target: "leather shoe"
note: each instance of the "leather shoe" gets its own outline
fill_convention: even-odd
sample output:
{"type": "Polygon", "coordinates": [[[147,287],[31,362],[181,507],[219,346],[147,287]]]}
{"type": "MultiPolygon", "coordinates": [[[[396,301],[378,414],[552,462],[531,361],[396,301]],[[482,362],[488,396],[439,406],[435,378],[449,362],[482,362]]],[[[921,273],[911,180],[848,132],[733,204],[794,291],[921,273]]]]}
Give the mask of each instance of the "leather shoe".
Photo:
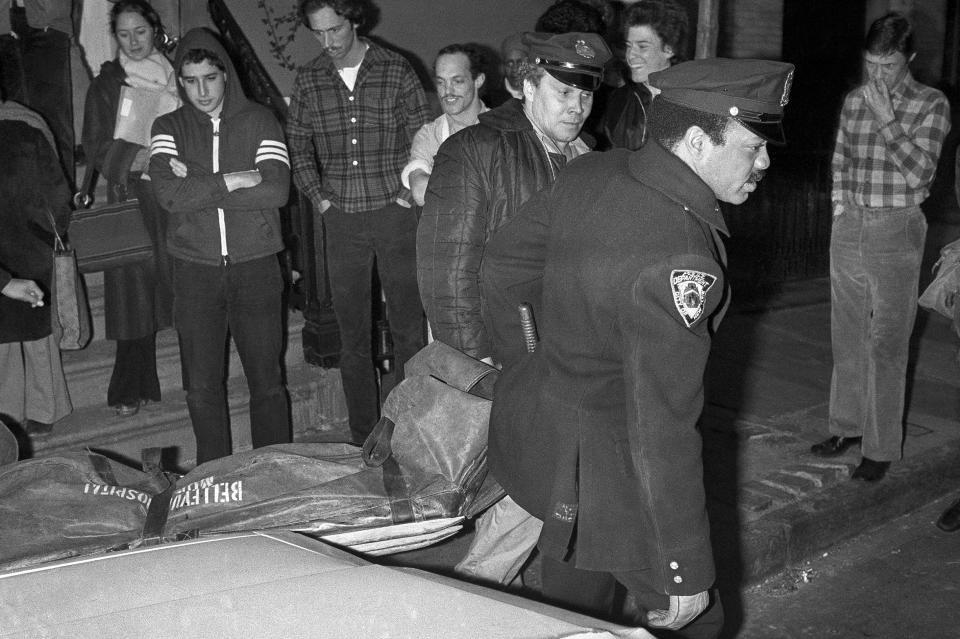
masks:
{"type": "Polygon", "coordinates": [[[942,513],[936,524],[941,530],[948,532],[952,532],[960,530],[960,499],[952,505],[952,506],[942,513]]]}
{"type": "Polygon", "coordinates": [[[851,479],[860,480],[871,482],[877,481],[883,478],[891,463],[888,461],[877,461],[864,457],[859,465],[852,474],[851,479]]]}
{"type": "Polygon", "coordinates": [[[812,446],[810,450],[812,454],[822,457],[831,457],[841,455],[850,447],[861,442],[861,437],[851,437],[833,436],[828,439],[812,446]]]}

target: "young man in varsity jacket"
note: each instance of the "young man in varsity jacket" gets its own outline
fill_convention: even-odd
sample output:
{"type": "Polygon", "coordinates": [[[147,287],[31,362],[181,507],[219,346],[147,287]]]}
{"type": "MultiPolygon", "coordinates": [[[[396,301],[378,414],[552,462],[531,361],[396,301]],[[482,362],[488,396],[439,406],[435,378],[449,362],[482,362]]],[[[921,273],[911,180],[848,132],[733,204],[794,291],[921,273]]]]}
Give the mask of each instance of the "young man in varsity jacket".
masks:
{"type": "Polygon", "coordinates": [[[282,278],[277,253],[283,248],[278,208],[287,202],[290,176],[288,155],[282,128],[270,111],[244,97],[235,69],[221,44],[210,31],[195,29],[187,33],[179,45],[175,63],[183,107],[156,120],[152,130],[149,173],[161,205],[170,213],[166,248],[174,259],[174,322],[179,333],[188,389],[187,401],[197,443],[197,463],[232,454],[226,394],[225,349],[228,335],[233,336],[249,386],[252,445],[257,447],[290,441],[289,406],[281,371],[283,329],[282,278]]]}

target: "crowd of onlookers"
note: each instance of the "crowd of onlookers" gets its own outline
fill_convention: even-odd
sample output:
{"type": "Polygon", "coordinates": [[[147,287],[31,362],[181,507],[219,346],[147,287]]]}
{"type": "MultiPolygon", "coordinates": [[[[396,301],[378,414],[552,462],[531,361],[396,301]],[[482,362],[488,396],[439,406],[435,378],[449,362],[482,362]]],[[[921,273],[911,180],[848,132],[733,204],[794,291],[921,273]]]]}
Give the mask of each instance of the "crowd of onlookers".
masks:
{"type": "MultiPolygon", "coordinates": [[[[4,52],[0,74],[7,113],[35,113],[20,120],[54,143],[53,158],[62,166],[60,192],[14,176],[30,169],[24,164],[6,174],[7,181],[29,191],[20,197],[35,200],[34,215],[18,215],[16,221],[35,242],[31,260],[41,265],[39,271],[10,263],[7,270],[31,277],[15,278],[11,292],[26,278],[46,296],[50,287],[49,255],[52,231],[39,238],[36,229],[50,226],[41,199],[53,210],[60,233],[66,235],[70,210],[66,192],[93,191],[95,182],[76,183],[76,159],[87,164],[86,175],[105,183],[107,204],[135,198],[155,248],[153,259],[103,271],[105,337],[117,345],[106,401],[122,418],[137,414],[144,403],[161,401],[156,362],[156,332],[174,325],[174,267],[179,254],[167,246],[169,208],[159,202],[148,169],[151,150],[115,135],[118,108],[130,102],[126,90],[151,91],[168,96],[160,115],[182,105],[182,90],[171,57],[179,39],[166,31],[162,19],[175,20],[178,11],[170,2],[108,0],[84,3],[81,11],[69,0],[41,4],[8,0],[0,4],[0,44],[4,52]],[[75,136],[71,111],[71,38],[78,33],[86,60],[97,67],[85,95],[81,132],[75,136]],[[97,29],[108,29],[110,38],[97,37],[97,29]]],[[[407,213],[409,206],[422,207],[435,154],[446,137],[476,122],[478,114],[523,95],[521,68],[530,48],[519,32],[503,38],[499,60],[491,60],[488,49],[472,44],[452,44],[439,52],[435,61],[436,87],[442,113],[434,122],[423,89],[405,61],[398,62],[404,96],[418,101],[413,114],[391,132],[386,121],[374,137],[368,131],[358,146],[367,148],[363,181],[345,187],[335,200],[318,196],[316,181],[337,182],[335,167],[312,165],[314,150],[321,156],[347,128],[333,121],[317,146],[294,126],[289,127],[294,181],[323,216],[326,236],[337,238],[339,211],[352,223],[355,210],[372,211],[389,203],[401,228],[384,223],[390,215],[379,215],[373,229],[384,238],[372,253],[356,252],[339,259],[351,242],[328,238],[326,260],[331,270],[348,269],[332,279],[342,316],[339,324],[344,344],[357,344],[341,352],[341,367],[355,438],[361,439],[377,419],[378,393],[366,343],[369,319],[363,262],[375,254],[387,301],[397,370],[423,344],[423,322],[412,251],[416,218],[407,213]]],[[[648,74],[685,58],[689,28],[687,8],[672,0],[642,2],[631,6],[605,0],[558,0],[530,27],[540,33],[589,33],[626,56],[607,56],[602,77],[581,122],[585,135],[571,149],[639,148],[652,95],[645,82],[648,74]]],[[[72,409],[52,332],[37,340],[49,325],[49,306],[23,307],[9,302],[4,339],[17,346],[22,372],[7,377],[26,380],[22,406],[3,411],[30,435],[43,436],[72,409]],[[33,353],[43,343],[49,354],[33,353]]],[[[351,25],[362,28],[364,3],[348,10],[351,25]]],[[[336,60],[340,52],[321,39],[325,58],[336,60]]],[[[23,246],[12,233],[4,241],[23,246]]],[[[5,383],[6,392],[14,395],[15,384],[5,383]]],[[[340,10],[351,3],[327,3],[340,10]]],[[[299,14],[309,28],[303,6],[299,14]]],[[[296,94],[290,110],[296,114],[296,94]]]]}

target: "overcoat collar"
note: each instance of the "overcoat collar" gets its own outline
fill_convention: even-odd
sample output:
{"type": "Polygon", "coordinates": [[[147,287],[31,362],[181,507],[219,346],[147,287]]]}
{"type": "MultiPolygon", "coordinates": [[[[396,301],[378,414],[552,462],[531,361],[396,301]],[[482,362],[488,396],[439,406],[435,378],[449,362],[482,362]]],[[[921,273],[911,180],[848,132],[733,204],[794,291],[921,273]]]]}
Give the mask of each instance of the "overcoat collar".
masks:
{"type": "Polygon", "coordinates": [[[723,234],[729,237],[729,232],[714,194],[707,184],[685,163],[652,139],[640,149],[632,154],[628,160],[629,170],[633,177],[644,184],[662,193],[723,234]]]}

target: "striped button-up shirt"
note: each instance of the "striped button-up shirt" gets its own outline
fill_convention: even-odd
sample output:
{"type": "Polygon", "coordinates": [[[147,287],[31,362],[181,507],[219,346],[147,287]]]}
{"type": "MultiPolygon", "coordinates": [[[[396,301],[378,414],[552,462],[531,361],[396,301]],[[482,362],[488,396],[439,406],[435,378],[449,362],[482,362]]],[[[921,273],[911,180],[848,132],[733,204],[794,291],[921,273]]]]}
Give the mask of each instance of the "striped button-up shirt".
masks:
{"type": "Polygon", "coordinates": [[[360,66],[353,91],[347,87],[328,56],[322,55],[300,70],[296,79],[290,104],[287,133],[294,183],[317,207],[325,199],[346,213],[375,210],[395,201],[403,189],[400,179],[401,171],[409,159],[411,143],[418,130],[432,118],[422,86],[409,63],[401,56],[362,38],[369,47],[360,66]]]}
{"type": "Polygon", "coordinates": [[[900,207],[918,205],[928,197],[944,141],[950,129],[950,106],[943,93],[916,81],[908,72],[901,83],[890,91],[895,119],[882,127],[865,102],[861,86],[850,92],[844,100],[832,163],[833,184],[831,198],[834,203],[851,203],[861,207],[900,207]]]}

